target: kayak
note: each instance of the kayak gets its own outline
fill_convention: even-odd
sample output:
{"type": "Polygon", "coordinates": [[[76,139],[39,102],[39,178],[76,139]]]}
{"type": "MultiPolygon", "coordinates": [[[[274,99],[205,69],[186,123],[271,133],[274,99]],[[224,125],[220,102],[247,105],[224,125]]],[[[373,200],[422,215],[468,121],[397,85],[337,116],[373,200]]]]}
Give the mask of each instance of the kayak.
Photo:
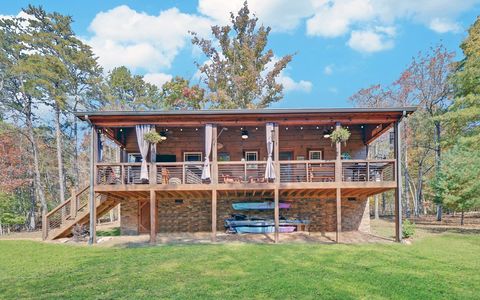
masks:
{"type": "MultiPolygon", "coordinates": [[[[233,203],[232,205],[233,209],[238,210],[267,210],[274,209],[274,202],[270,201],[267,201],[263,202],[241,202],[233,203]]],[[[291,204],[289,203],[280,202],[279,204],[279,208],[284,209],[290,208],[291,204]]]]}
{"type": "MultiPolygon", "coordinates": [[[[238,226],[234,228],[237,233],[274,233],[275,231],[275,226],[238,226]]],[[[291,226],[280,226],[279,228],[279,232],[282,233],[289,233],[293,232],[296,228],[297,227],[291,226]]]]}

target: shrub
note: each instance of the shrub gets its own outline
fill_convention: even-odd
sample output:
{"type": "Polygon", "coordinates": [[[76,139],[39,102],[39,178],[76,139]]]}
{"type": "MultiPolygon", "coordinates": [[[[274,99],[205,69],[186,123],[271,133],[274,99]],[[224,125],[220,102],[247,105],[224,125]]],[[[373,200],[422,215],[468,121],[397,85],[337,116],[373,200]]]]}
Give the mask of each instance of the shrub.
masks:
{"type": "Polygon", "coordinates": [[[411,222],[408,220],[404,220],[402,228],[402,234],[403,238],[409,238],[413,236],[415,232],[415,224],[411,222]]]}

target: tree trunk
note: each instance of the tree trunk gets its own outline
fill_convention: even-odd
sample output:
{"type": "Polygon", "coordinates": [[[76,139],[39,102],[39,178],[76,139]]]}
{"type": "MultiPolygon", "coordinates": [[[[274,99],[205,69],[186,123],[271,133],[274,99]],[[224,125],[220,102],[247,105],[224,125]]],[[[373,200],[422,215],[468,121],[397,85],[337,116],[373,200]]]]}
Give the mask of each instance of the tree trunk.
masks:
{"type": "Polygon", "coordinates": [[[377,193],[374,197],[374,215],[376,220],[380,219],[379,218],[379,202],[378,195],[377,193]]]}
{"type": "MultiPolygon", "coordinates": [[[[434,123],[435,127],[435,131],[434,135],[435,141],[435,176],[438,176],[440,172],[441,162],[441,148],[440,144],[441,132],[441,126],[439,121],[435,121],[434,123]]],[[[442,200],[438,190],[436,190],[435,193],[435,198],[437,205],[437,221],[441,221],[442,219],[442,200]]]]}
{"type": "Polygon", "coordinates": [[[36,209],[36,198],[34,186],[32,183],[30,190],[31,204],[31,205],[29,213],[28,227],[29,228],[27,229],[32,231],[36,229],[36,220],[35,216],[36,212],[35,207],[36,209]]]}
{"type": "Polygon", "coordinates": [[[423,164],[420,164],[418,167],[418,172],[417,177],[418,175],[417,181],[418,179],[417,186],[416,197],[417,203],[417,207],[418,211],[415,212],[416,216],[419,216],[420,214],[420,208],[423,207],[425,211],[425,208],[423,204],[422,194],[423,180],[423,164]]]}
{"type": "Polygon", "coordinates": [[[42,207],[42,214],[47,214],[48,209],[42,184],[41,183],[41,176],[39,164],[38,153],[38,147],[37,142],[34,135],[34,131],[33,127],[31,109],[31,103],[29,103],[26,108],[25,113],[26,120],[27,132],[30,142],[32,146],[32,152],[34,168],[34,183],[36,191],[36,195],[37,195],[42,207]]]}
{"type": "Polygon", "coordinates": [[[462,210],[461,213],[461,226],[465,225],[464,224],[464,210],[462,210]]]}
{"type": "Polygon", "coordinates": [[[65,201],[65,190],[63,165],[62,150],[62,143],[60,123],[60,109],[58,105],[59,104],[55,104],[55,118],[56,140],[57,155],[58,171],[59,193],[60,203],[66,202],[65,201]]]}
{"type": "Polygon", "coordinates": [[[404,119],[403,124],[403,131],[402,129],[403,137],[402,150],[404,157],[404,166],[403,170],[404,174],[404,192],[405,206],[404,204],[405,210],[405,214],[408,219],[410,216],[410,205],[408,189],[409,176],[408,175],[408,169],[407,140],[408,136],[407,127],[407,123],[404,119]]]}
{"type": "MultiPolygon", "coordinates": [[[[78,148],[78,120],[76,116],[74,116],[73,124],[74,136],[74,153],[73,158],[74,178],[74,183],[75,187],[79,187],[80,174],[78,162],[78,155],[79,157],[78,148]]],[[[75,98],[75,103],[73,107],[73,112],[77,111],[78,99],[78,93],[77,91],[75,98]]]]}
{"type": "Polygon", "coordinates": [[[385,193],[382,193],[382,216],[385,216],[386,210],[386,197],[385,193]]]}

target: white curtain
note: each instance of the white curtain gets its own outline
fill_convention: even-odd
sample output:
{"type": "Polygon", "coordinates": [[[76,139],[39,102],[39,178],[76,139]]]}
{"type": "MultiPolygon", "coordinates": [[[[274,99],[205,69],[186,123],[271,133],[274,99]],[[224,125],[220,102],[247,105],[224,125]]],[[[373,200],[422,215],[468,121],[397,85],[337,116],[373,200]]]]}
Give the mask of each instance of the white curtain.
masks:
{"type": "Polygon", "coordinates": [[[211,175],[210,168],[210,162],[209,157],[211,153],[212,150],[213,134],[212,124],[206,124],[205,129],[205,156],[204,167],[203,167],[201,179],[206,180],[206,179],[210,179],[211,175]]]}
{"type": "Polygon", "coordinates": [[[137,140],[141,156],[142,156],[141,170],[140,177],[141,180],[148,180],[149,178],[147,163],[147,156],[149,147],[149,143],[144,139],[144,134],[150,131],[151,129],[151,125],[136,125],[136,132],[137,140]]]}
{"type": "Polygon", "coordinates": [[[266,179],[275,179],[275,174],[274,163],[272,158],[274,145],[273,138],[274,123],[267,123],[266,126],[266,139],[268,156],[266,165],[265,176],[266,179]]]}

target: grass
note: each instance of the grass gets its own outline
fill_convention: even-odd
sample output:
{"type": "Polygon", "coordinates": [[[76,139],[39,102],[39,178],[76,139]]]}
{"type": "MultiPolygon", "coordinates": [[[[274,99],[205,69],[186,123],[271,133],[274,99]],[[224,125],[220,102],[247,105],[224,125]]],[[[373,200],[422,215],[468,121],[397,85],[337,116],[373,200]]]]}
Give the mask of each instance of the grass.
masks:
{"type": "Polygon", "coordinates": [[[395,244],[343,245],[317,245],[283,244],[279,245],[237,244],[205,245],[172,245],[132,248],[109,248],[74,246],[25,241],[0,241],[0,299],[113,299],[200,298],[204,299],[221,298],[291,299],[295,298],[306,299],[330,298],[341,299],[365,298],[372,299],[432,299],[436,298],[451,299],[478,299],[480,287],[480,235],[442,234],[422,239],[410,246],[395,244]]]}
{"type": "Polygon", "coordinates": [[[120,236],[120,227],[116,227],[106,230],[101,230],[97,231],[97,236],[101,237],[104,236],[120,236]]]}

